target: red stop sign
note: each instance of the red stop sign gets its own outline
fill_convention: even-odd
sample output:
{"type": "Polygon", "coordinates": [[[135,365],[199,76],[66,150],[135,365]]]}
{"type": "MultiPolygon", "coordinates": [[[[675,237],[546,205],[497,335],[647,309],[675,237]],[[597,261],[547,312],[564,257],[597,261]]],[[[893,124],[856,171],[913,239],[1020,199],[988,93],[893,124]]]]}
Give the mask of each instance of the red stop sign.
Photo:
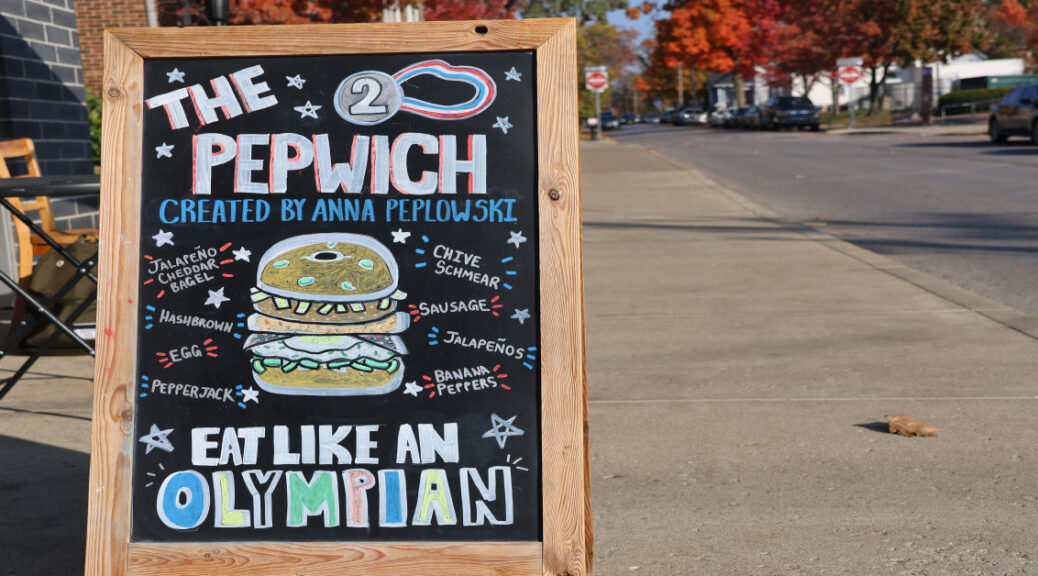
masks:
{"type": "Polygon", "coordinates": [[[861,77],[861,70],[854,66],[848,66],[841,68],[838,72],[838,76],[842,83],[852,84],[858,81],[861,77]]]}
{"type": "Polygon", "coordinates": [[[595,90],[600,90],[605,89],[608,85],[608,74],[604,72],[590,72],[586,74],[586,85],[588,89],[595,90]]]}

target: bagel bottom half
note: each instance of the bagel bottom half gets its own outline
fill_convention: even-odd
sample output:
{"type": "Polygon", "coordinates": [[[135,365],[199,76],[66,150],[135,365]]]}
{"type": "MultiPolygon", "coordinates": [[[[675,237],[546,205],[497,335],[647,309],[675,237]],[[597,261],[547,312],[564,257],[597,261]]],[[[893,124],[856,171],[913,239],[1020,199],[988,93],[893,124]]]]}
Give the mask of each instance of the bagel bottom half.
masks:
{"type": "Polygon", "coordinates": [[[339,370],[330,369],[323,367],[316,369],[295,369],[289,373],[276,368],[259,373],[253,371],[254,381],[265,391],[279,394],[300,395],[338,396],[385,394],[394,391],[399,387],[404,375],[402,360],[399,367],[393,373],[383,370],[377,370],[366,372],[348,368],[339,370]]]}

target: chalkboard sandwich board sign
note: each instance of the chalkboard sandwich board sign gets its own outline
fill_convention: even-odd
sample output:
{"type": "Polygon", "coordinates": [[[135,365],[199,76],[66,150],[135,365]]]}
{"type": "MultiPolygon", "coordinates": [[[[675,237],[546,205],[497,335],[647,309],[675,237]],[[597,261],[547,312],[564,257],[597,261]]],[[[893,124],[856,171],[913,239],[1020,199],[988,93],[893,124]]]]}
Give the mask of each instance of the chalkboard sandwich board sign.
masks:
{"type": "Polygon", "coordinates": [[[109,30],[106,35],[101,284],[87,560],[87,575],[357,575],[586,574],[591,564],[576,107],[575,24],[567,19],[404,24],[109,30]]]}

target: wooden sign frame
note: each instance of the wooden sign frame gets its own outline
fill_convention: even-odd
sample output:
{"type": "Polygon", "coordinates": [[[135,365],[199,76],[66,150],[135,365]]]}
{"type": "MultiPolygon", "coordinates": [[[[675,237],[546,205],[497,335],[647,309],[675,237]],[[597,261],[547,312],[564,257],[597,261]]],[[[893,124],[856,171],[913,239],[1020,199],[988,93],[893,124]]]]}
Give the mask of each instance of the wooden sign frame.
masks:
{"type": "Polygon", "coordinates": [[[100,283],[86,572],[87,576],[201,574],[245,575],[324,574],[405,575],[583,575],[591,570],[592,542],[587,437],[587,405],[582,273],[577,101],[576,28],[573,19],[429,23],[161,29],[116,29],[105,31],[105,54],[100,283]],[[534,50],[537,69],[537,132],[541,334],[542,542],[259,542],[171,543],[130,542],[133,443],[140,248],[141,172],[143,105],[143,63],[146,59],[425,52],[500,51],[534,50]]]}

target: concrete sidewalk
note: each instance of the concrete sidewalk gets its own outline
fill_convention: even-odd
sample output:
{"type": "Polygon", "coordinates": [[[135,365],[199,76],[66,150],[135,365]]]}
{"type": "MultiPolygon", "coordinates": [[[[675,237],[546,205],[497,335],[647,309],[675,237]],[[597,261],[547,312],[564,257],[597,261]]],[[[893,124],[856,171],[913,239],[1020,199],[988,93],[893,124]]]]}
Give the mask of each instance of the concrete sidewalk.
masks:
{"type": "Polygon", "coordinates": [[[933,292],[941,281],[905,271],[895,263],[819,233],[782,226],[761,210],[697,174],[638,148],[603,144],[584,147],[585,260],[590,361],[592,460],[598,574],[859,574],[1035,574],[1038,510],[1038,435],[1031,412],[1038,406],[1038,341],[974,310],[977,299],[951,287],[933,292]],[[903,412],[944,429],[938,438],[903,438],[885,433],[884,415],[903,412]],[[962,304],[948,298],[963,293],[962,304]]]}
{"type": "MultiPolygon", "coordinates": [[[[602,142],[583,146],[586,291],[591,383],[592,455],[597,574],[726,575],[845,574],[1038,574],[1038,432],[1030,412],[1038,406],[1038,340],[999,321],[1013,312],[814,231],[790,227],[696,173],[644,150],[602,142]],[[902,411],[943,429],[938,438],[901,438],[881,432],[883,416],[902,411]]],[[[80,574],[85,540],[91,360],[84,357],[50,357],[0,405],[0,575],[80,574]]]]}

